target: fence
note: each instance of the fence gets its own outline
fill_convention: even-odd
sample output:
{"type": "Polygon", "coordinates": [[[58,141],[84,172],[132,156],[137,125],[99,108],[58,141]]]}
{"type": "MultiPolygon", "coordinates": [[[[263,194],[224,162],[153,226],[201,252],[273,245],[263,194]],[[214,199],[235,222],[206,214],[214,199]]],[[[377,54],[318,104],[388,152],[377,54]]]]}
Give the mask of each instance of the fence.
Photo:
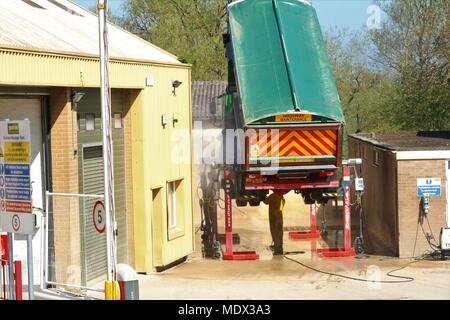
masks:
{"type": "MultiPolygon", "coordinates": [[[[94,209],[100,200],[104,200],[104,195],[90,194],[75,194],[46,192],[46,205],[47,211],[43,216],[44,237],[42,246],[43,250],[43,261],[42,288],[55,287],[62,287],[67,289],[87,291],[104,292],[103,287],[98,286],[106,277],[106,235],[98,225],[103,223],[94,221],[94,209]],[[58,228],[57,234],[53,231],[58,228]]],[[[99,214],[98,221],[105,217],[99,214]]]]}

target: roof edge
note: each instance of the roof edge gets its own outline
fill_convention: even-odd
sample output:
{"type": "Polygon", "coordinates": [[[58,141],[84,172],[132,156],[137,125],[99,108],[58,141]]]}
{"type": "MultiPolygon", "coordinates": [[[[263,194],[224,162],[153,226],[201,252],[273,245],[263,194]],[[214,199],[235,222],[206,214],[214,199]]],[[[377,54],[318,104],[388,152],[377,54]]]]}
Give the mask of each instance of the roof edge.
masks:
{"type": "Polygon", "coordinates": [[[349,134],[348,137],[350,137],[356,140],[362,141],[381,148],[391,151],[396,151],[396,148],[392,145],[385,143],[381,143],[377,141],[367,137],[363,137],[357,134],[349,134]]]}
{"type": "MultiPolygon", "coordinates": [[[[98,55],[65,51],[60,51],[45,49],[28,47],[20,46],[12,46],[8,45],[0,44],[0,50],[15,52],[19,52],[31,54],[45,54],[49,55],[66,57],[70,57],[78,59],[87,59],[98,60],[100,59],[98,55]]],[[[144,60],[113,56],[108,59],[112,62],[123,62],[133,64],[144,64],[151,65],[168,66],[175,67],[192,68],[192,64],[187,64],[179,62],[177,63],[165,62],[153,60],[144,60]]]]}
{"type": "MultiPolygon", "coordinates": [[[[179,58],[173,54],[151,43],[132,33],[113,23],[107,20],[108,24],[109,24],[115,27],[146,44],[158,50],[159,50],[177,60],[179,59],[179,58]]],[[[65,0],[67,1],[83,10],[88,13],[94,16],[98,19],[98,15],[82,6],[76,3],[72,0],[65,0]]]]}
{"type": "Polygon", "coordinates": [[[450,160],[450,150],[419,150],[415,151],[397,151],[396,154],[396,159],[400,161],[403,160],[450,160]]]}

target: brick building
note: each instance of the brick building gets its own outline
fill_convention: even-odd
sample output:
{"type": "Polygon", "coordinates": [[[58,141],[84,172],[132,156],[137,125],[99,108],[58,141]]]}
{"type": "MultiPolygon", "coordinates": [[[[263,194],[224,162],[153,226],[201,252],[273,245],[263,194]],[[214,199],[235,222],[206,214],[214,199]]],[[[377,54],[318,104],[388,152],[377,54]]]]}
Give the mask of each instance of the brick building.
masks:
{"type": "Polygon", "coordinates": [[[355,134],[349,136],[349,158],[363,158],[362,175],[365,181],[365,191],[363,197],[364,221],[364,234],[367,252],[371,254],[404,257],[418,256],[427,251],[432,250],[426,238],[427,233],[434,236],[433,244],[439,243],[440,228],[446,226],[449,206],[450,152],[450,131],[445,132],[424,132],[414,133],[408,132],[365,134],[355,134]],[[441,180],[441,196],[431,197],[429,214],[419,225],[419,208],[421,199],[418,195],[418,179],[436,178],[441,180]]]}
{"type": "MultiPolygon", "coordinates": [[[[100,199],[80,198],[77,194],[103,195],[102,137],[99,82],[98,33],[98,19],[94,14],[67,0],[0,1],[0,115],[0,119],[20,120],[30,118],[32,133],[32,153],[31,178],[33,182],[33,206],[44,210],[48,215],[48,247],[49,281],[86,286],[101,284],[106,274],[106,235],[95,230],[92,215],[94,201],[100,199]],[[47,192],[71,194],[71,196],[46,196],[47,192]]],[[[191,165],[185,162],[172,164],[172,151],[175,146],[182,146],[189,158],[190,154],[191,110],[191,66],[179,62],[175,56],[111,24],[109,24],[110,84],[112,91],[112,112],[116,213],[118,232],[118,262],[131,264],[138,272],[150,272],[185,258],[193,249],[193,240],[191,186],[191,165]],[[179,128],[185,138],[182,142],[171,139],[179,128]],[[175,93],[173,83],[176,79],[180,84],[175,93]],[[163,115],[168,123],[162,123],[163,115]]],[[[44,275],[43,226],[33,236],[35,284],[42,283],[44,275]]],[[[15,258],[25,261],[26,251],[23,236],[15,235],[15,258]]]]}

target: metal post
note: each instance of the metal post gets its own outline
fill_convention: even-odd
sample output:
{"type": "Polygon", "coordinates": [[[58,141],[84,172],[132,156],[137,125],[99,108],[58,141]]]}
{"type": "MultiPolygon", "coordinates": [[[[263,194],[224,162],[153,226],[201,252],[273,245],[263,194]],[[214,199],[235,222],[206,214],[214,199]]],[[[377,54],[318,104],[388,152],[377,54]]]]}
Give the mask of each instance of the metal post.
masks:
{"type": "Polygon", "coordinates": [[[27,238],[27,261],[28,281],[28,300],[34,300],[34,286],[33,265],[33,260],[32,235],[28,233],[27,238]]]}
{"type": "Polygon", "coordinates": [[[230,195],[231,189],[231,173],[229,170],[225,170],[224,174],[225,186],[225,225],[226,247],[226,255],[233,255],[233,248],[232,225],[232,200],[230,195]]]}
{"type": "Polygon", "coordinates": [[[22,265],[21,261],[15,261],[14,264],[15,269],[14,273],[15,285],[15,300],[23,300],[22,283],[22,265]]]}
{"type": "Polygon", "coordinates": [[[43,276],[44,280],[42,285],[42,289],[47,289],[47,287],[49,280],[49,268],[48,253],[49,247],[48,249],[49,228],[49,199],[50,195],[48,191],[46,193],[46,197],[45,201],[46,201],[44,224],[44,258],[43,256],[44,261],[43,276]]]}
{"type": "Polygon", "coordinates": [[[108,268],[107,277],[108,281],[116,281],[115,265],[116,261],[115,245],[114,200],[114,187],[112,146],[111,125],[110,127],[111,117],[111,107],[109,81],[108,68],[108,45],[107,18],[108,0],[98,0],[99,20],[99,38],[100,60],[101,109],[103,132],[103,153],[104,175],[104,188],[105,200],[106,222],[107,254],[107,262],[108,268]]]}
{"type": "MultiPolygon", "coordinates": [[[[350,186],[345,186],[344,191],[344,201],[343,205],[344,207],[344,246],[345,250],[351,250],[351,221],[350,223],[351,215],[351,207],[350,190],[350,186]]],[[[344,179],[350,179],[350,167],[344,165],[343,169],[343,173],[344,179]]]]}
{"type": "Polygon", "coordinates": [[[351,174],[351,170],[348,164],[344,164],[343,169],[343,179],[342,183],[344,200],[343,206],[344,212],[344,248],[322,248],[317,250],[324,256],[327,257],[348,257],[356,255],[355,249],[351,247],[351,204],[350,200],[351,174]]]}
{"type": "Polygon", "coordinates": [[[13,252],[13,246],[14,236],[12,233],[8,233],[8,263],[9,283],[9,300],[14,300],[15,298],[14,276],[14,266],[13,259],[14,261],[13,252]]]}
{"type": "Polygon", "coordinates": [[[259,255],[257,255],[255,251],[243,251],[239,252],[233,251],[233,244],[232,221],[232,201],[231,194],[232,174],[231,170],[224,170],[225,190],[225,224],[226,246],[226,251],[223,256],[223,260],[255,260],[259,259],[259,255]]]}

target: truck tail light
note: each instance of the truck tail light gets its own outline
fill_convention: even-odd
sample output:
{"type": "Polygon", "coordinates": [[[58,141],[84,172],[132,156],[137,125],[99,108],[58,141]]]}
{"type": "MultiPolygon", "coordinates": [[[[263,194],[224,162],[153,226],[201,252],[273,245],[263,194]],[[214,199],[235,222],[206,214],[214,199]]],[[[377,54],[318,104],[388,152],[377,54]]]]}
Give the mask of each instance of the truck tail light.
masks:
{"type": "Polygon", "coordinates": [[[335,172],[331,171],[321,171],[319,175],[321,176],[319,177],[327,177],[334,176],[335,174],[335,172]]]}

